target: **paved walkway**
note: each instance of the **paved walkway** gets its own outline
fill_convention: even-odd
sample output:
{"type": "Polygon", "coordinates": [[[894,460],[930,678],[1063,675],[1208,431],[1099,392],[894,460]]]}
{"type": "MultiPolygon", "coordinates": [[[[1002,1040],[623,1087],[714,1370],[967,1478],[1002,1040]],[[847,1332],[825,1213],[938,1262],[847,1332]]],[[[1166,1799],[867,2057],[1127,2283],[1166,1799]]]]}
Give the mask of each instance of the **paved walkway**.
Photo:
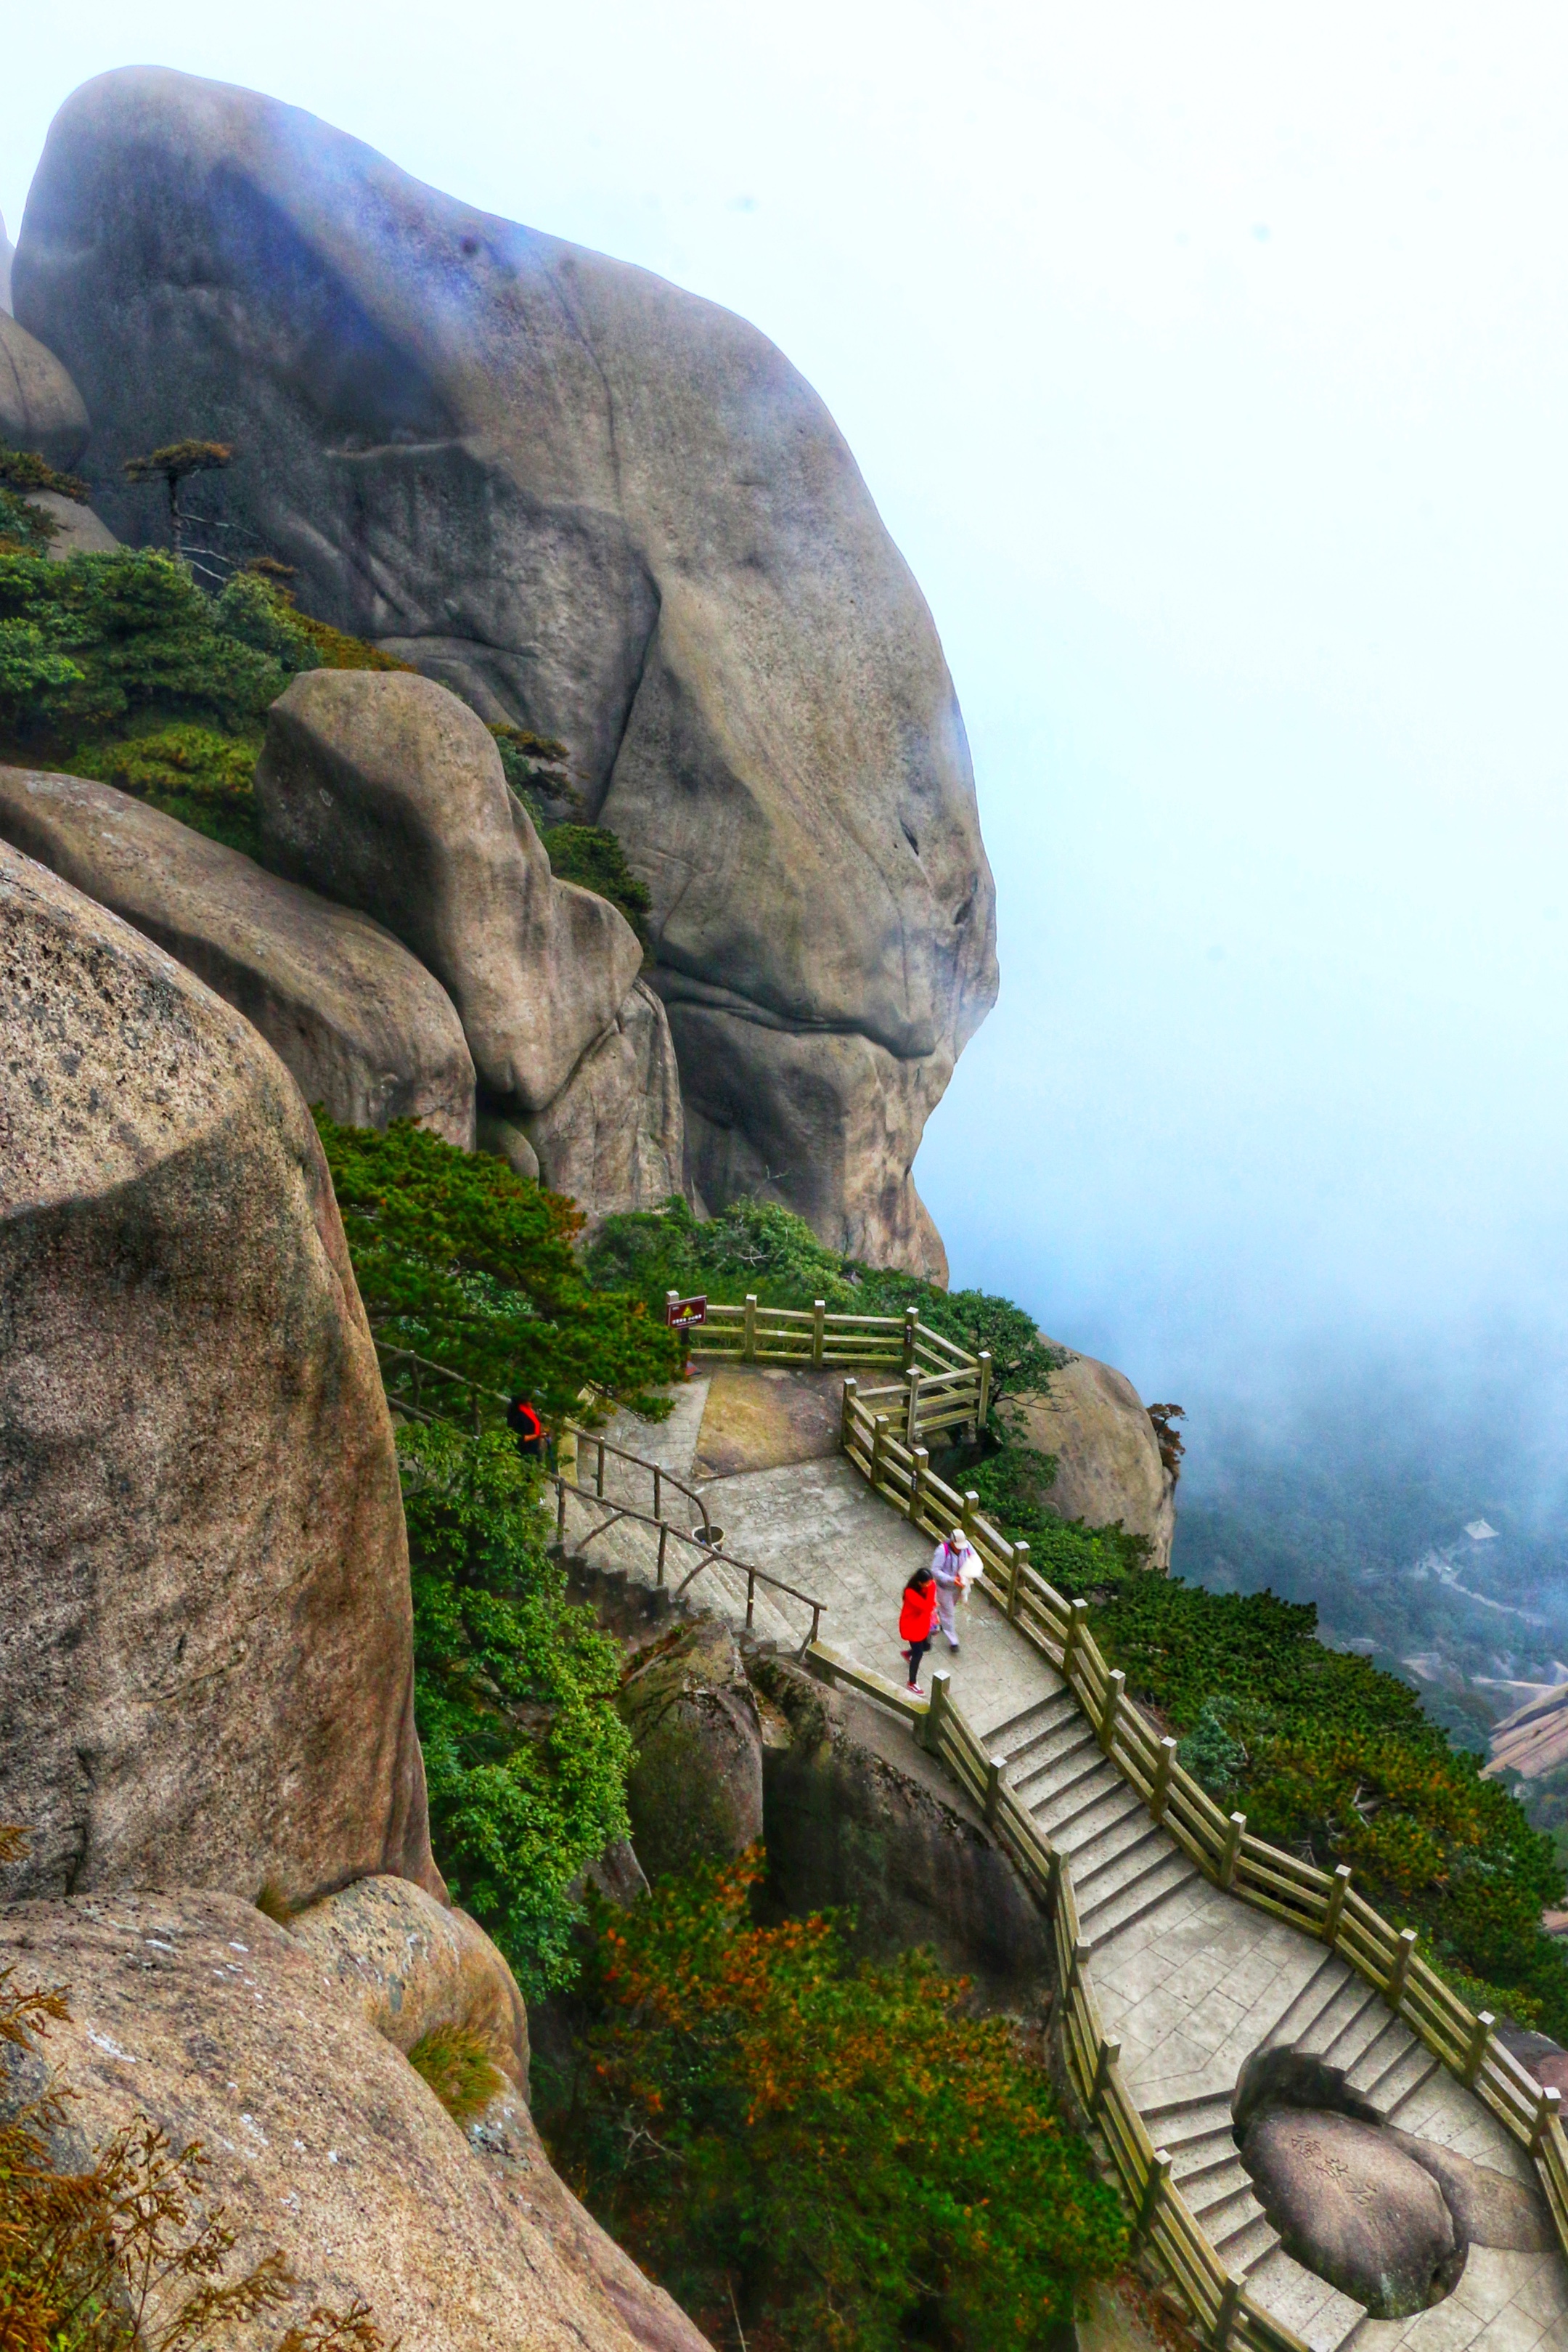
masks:
{"type": "MultiPolygon", "coordinates": [[[[1453,2081],[1367,1985],[1316,1941],[1208,1884],[1103,1757],[1076,1701],[1047,1662],[983,1595],[959,1612],[961,1650],[951,1657],[940,1641],[927,1664],[951,1672],[951,1693],[1047,1837],[1070,1855],[1094,1990],[1109,2036],[1120,2039],[1126,2083],[1211,2242],[1256,2298],[1319,2352],[1568,2352],[1568,2266],[1560,2254],[1472,2248],[1454,2294],[1412,2320],[1380,2322],[1286,2255],[1253,2194],[1231,2138],[1229,2101],[1242,2062],[1263,2043],[1291,2042],[1326,2057],[1378,2111],[1400,2126],[1533,2186],[1533,2168],[1480,2102],[1453,2081]]],[[[605,1434],[696,1487],[734,1558],[768,1569],[828,1602],[822,1637],[864,1667],[897,1680],[903,1672],[895,1627],[904,1581],[932,1548],[833,1450],[837,1420],[822,1408],[828,1378],[725,1366],[687,1384],[664,1425],[622,1418],[605,1434]]],[[[649,1539],[622,1522],[593,1548],[639,1574],[649,1572],[649,1539]]],[[[744,1585],[713,1569],[698,1577],[691,1597],[732,1611],[744,1606],[744,1585]]],[[[808,1622],[759,1605],[757,1631],[799,1643],[808,1622]]],[[[573,1504],[571,1529],[590,1524],[573,1504]]]]}

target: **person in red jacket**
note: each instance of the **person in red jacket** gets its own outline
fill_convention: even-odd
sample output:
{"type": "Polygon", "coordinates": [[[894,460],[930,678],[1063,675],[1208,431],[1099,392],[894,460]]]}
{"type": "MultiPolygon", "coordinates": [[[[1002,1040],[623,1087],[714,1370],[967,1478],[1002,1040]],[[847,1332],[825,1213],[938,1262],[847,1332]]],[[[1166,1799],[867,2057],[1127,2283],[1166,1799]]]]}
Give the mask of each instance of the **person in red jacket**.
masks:
{"type": "Polygon", "coordinates": [[[937,1589],[929,1567],[918,1568],[904,1588],[899,1626],[909,1667],[907,1688],[912,1693],[919,1692],[918,1669],[930,1643],[937,1609],[937,1589]]]}

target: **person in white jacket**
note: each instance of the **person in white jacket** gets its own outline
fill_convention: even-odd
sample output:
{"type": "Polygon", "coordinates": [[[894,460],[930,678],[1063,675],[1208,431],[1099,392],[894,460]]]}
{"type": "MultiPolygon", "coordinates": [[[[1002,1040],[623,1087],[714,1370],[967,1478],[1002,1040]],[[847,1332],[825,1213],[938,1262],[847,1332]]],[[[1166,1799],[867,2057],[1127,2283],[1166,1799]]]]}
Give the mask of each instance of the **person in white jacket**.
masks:
{"type": "Polygon", "coordinates": [[[932,1557],[931,1570],[936,1584],[938,1622],[950,1651],[956,1652],[960,1645],[956,1625],[955,1610],[956,1599],[966,1592],[969,1581],[977,1571],[976,1555],[961,1528],[955,1528],[947,1538],[938,1544],[932,1557]]]}

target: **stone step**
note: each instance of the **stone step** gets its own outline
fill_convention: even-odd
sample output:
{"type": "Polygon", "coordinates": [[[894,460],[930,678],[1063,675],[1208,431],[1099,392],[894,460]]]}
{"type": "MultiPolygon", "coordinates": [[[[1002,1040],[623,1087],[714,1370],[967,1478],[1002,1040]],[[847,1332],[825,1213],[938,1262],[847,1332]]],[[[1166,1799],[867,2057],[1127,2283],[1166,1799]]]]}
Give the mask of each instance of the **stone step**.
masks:
{"type": "Polygon", "coordinates": [[[1369,1987],[1347,1967],[1343,1980],[1309,2026],[1295,2036],[1295,2047],[1318,2055],[1326,2055],[1329,2049],[1355,2021],[1363,2017],[1369,2000],[1376,1999],[1369,1987]]]}
{"type": "Polygon", "coordinates": [[[1222,2179],[1244,2181],[1248,2177],[1240,2161],[1232,2130],[1228,2126],[1221,2131],[1207,2133],[1174,2145],[1168,2137],[1162,2142],[1171,2158],[1173,2177],[1191,2202],[1204,2196],[1222,2179]]]}
{"type": "Polygon", "coordinates": [[[1086,1783],[1106,1786],[1105,1775],[1111,1771],[1092,1736],[1088,1731],[1071,1749],[1020,1773],[1011,1786],[1025,1809],[1035,1814],[1070,1801],[1072,1805],[1087,1801],[1086,1783]]]}
{"type": "Polygon", "coordinates": [[[1228,2100],[1221,2096],[1208,2095],[1140,2107],[1153,2139],[1171,2155],[1174,2177],[1178,2178],[1238,2156],[1228,2100]]]}
{"type": "Polygon", "coordinates": [[[1348,2078],[1354,2088],[1388,2120],[1439,2070],[1440,2062],[1404,2027],[1396,2045],[1385,2050],[1381,2042],[1359,2062],[1348,2078]]]}
{"type": "MultiPolygon", "coordinates": [[[[1227,2161],[1182,2174],[1176,2181],[1188,2205],[1214,2242],[1218,2243],[1218,2233],[1260,2211],[1253,2187],[1232,2142],[1230,2157],[1227,2161]]],[[[1176,2177],[1173,2158],[1173,2179],[1176,2177]]]]}
{"type": "Polygon", "coordinates": [[[1269,2047],[1295,2045],[1312,2032],[1331,2002],[1354,1974],[1337,1953],[1324,1949],[1315,1969],[1266,2039],[1269,2047]]]}
{"type": "Polygon", "coordinates": [[[1363,1997],[1357,2009],[1341,2025],[1332,2040],[1318,2053],[1328,2064],[1343,2071],[1348,2078],[1364,2055],[1398,2024],[1378,1992],[1369,1985],[1359,1985],[1363,1997]]]}
{"type": "Polygon", "coordinates": [[[1090,1906],[1080,1908],[1080,1933],[1092,1951],[1104,1948],[1118,1935],[1167,1902],[1184,1894],[1195,1881],[1202,1884],[1200,1872],[1179,1850],[1166,1847],[1155,1850],[1154,1857],[1141,1874],[1090,1906]]]}
{"type": "Polygon", "coordinates": [[[1207,2218],[1204,2224],[1206,2233],[1226,2268],[1245,2277],[1280,2246],[1279,2235],[1268,2220],[1249,2190],[1246,2201],[1251,2211],[1246,2215],[1239,2211],[1223,2230],[1217,2229],[1207,2218]]]}
{"type": "Polygon", "coordinates": [[[1109,1902],[1117,1891],[1133,1884],[1173,1849],[1162,1831],[1141,1813],[1118,1824],[1114,1840],[1110,1832],[1094,1842],[1083,1864],[1076,1855],[1071,1864],[1074,1886],[1082,1913],[1109,1902]]]}
{"type": "Polygon", "coordinates": [[[1047,1696],[1019,1715],[1008,1719],[985,1736],[985,1744],[988,1754],[1003,1757],[1010,1765],[1031,1754],[1062,1728],[1085,1720],[1073,1695],[1062,1688],[1047,1696]]]}
{"type": "MultiPolygon", "coordinates": [[[[1079,1858],[1101,1839],[1132,1819],[1150,1826],[1147,1812],[1136,1792],[1117,1778],[1112,1784],[1086,1793],[1085,1801],[1060,1818],[1048,1832],[1055,1843],[1072,1858],[1075,1882],[1079,1874],[1079,1858]]],[[[1030,1808],[1036,1821],[1041,1820],[1041,1809],[1030,1808]]]]}
{"type": "Polygon", "coordinates": [[[1365,2315],[1365,2308],[1304,2268],[1278,2245],[1253,2266],[1246,2280],[1247,2291],[1278,2321],[1305,2341],[1312,2352],[1341,2352],[1365,2315]]]}

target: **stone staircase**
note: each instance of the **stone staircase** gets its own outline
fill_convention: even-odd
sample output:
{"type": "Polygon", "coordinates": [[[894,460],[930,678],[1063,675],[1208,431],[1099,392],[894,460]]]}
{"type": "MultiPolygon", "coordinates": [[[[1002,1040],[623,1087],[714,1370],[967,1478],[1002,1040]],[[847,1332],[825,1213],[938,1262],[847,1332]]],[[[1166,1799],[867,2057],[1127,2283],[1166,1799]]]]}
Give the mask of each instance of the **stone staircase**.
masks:
{"type": "MultiPolygon", "coordinates": [[[[1364,2307],[1300,2265],[1285,2252],[1255,2196],[1232,2135],[1231,2095],[1239,2063],[1258,2047],[1288,2043],[1323,2058],[1385,2120],[1431,2129],[1433,2093],[1451,2124],[1458,2090],[1421,2042],[1342,1958],[1243,1905],[1207,1881],[1100,1749],[1094,1732],[1071,1693],[1060,1687],[987,1733],[988,1751],[1005,1761],[1007,1781],[1049,1843],[1068,1857],[1097,1992],[1110,2030],[1124,2035],[1124,2063],[1151,2137],[1171,2158],[1173,2179],[1221,2259],[1264,2306],[1317,2352],[1337,2352],[1357,2336],[1384,2352],[1423,2324],[1368,2322],[1364,2307]],[[1219,2042],[1210,2063],[1185,2067],[1162,2082],[1158,2043],[1145,2048],[1140,2029],[1203,2022],[1206,1972],[1215,2002],[1241,1963],[1284,1937],[1296,1947],[1294,1969],[1274,1963],[1240,2030],[1219,2042]],[[1180,1995],[1186,2014],[1178,2021],[1168,1987],[1149,1964],[1175,1945],[1191,1947],[1180,1995]],[[1145,2014],[1165,2003],[1164,2020],[1145,2014]]],[[[1483,2161],[1507,2162],[1489,2140],[1483,2161]]]]}

